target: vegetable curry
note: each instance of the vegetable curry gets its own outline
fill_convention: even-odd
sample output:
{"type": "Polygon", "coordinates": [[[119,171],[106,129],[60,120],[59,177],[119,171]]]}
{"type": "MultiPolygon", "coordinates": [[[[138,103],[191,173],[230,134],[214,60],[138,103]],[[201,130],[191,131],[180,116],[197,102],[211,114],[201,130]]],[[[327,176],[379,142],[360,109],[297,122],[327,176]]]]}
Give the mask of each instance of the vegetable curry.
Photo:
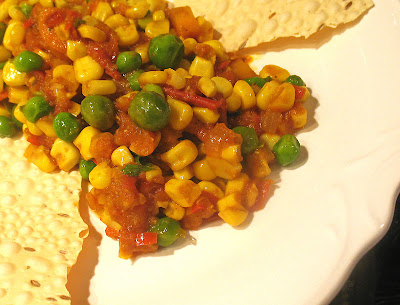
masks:
{"type": "Polygon", "coordinates": [[[87,196],[90,207],[106,225],[106,235],[119,240],[121,258],[130,258],[168,246],[185,236],[187,230],[197,229],[203,224],[220,219],[233,226],[241,225],[250,213],[260,209],[265,205],[272,182],[268,177],[272,161],[286,166],[296,161],[301,146],[293,134],[307,123],[307,112],[303,104],[310,94],[302,79],[275,65],[267,65],[258,73],[254,72],[245,59],[226,53],[222,44],[215,39],[212,25],[202,17],[195,17],[189,7],[174,8],[164,0],[84,0],[5,0],[0,6],[0,59],[2,72],[0,76],[0,137],[13,137],[20,129],[29,144],[24,156],[44,172],[79,170],[83,179],[89,180],[92,187],[87,196]]]}

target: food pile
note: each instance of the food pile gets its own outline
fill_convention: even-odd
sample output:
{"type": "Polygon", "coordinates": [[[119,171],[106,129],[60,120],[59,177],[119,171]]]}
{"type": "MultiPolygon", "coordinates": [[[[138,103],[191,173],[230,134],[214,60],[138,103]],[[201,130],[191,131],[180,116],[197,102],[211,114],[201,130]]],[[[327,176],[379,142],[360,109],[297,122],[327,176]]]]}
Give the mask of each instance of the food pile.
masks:
{"type": "Polygon", "coordinates": [[[107,226],[106,235],[119,240],[121,258],[130,258],[168,246],[185,235],[186,230],[193,230],[208,222],[222,219],[233,227],[242,224],[250,212],[261,209],[265,204],[272,181],[268,179],[273,161],[285,166],[295,161],[300,151],[300,144],[293,134],[307,123],[307,112],[303,104],[310,95],[302,79],[275,65],[267,65],[258,74],[251,69],[247,59],[227,54],[221,42],[215,39],[212,25],[202,17],[195,17],[189,7],[173,7],[162,0],[118,0],[112,1],[50,0],[30,1],[6,0],[0,5],[0,59],[2,72],[0,76],[0,137],[13,137],[20,129],[29,144],[23,156],[41,170],[48,173],[59,170],[67,172],[78,168],[83,179],[88,179],[93,189],[86,195],[90,207],[107,226]]]}

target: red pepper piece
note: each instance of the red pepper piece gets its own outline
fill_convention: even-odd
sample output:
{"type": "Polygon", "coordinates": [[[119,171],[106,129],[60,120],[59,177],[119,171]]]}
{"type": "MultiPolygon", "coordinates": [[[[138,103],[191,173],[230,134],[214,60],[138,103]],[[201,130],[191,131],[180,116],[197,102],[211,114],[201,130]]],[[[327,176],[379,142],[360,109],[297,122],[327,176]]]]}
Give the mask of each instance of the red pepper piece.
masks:
{"type": "Polygon", "coordinates": [[[218,109],[222,104],[222,102],[206,98],[187,92],[176,89],[170,86],[165,86],[163,89],[166,94],[171,96],[172,98],[184,101],[194,106],[209,108],[209,109],[214,110],[218,109]]]}
{"type": "Polygon", "coordinates": [[[107,226],[105,230],[106,235],[111,238],[118,239],[120,236],[120,231],[113,228],[107,226]]]}
{"type": "Polygon", "coordinates": [[[302,99],[306,91],[307,90],[303,87],[294,85],[293,86],[295,90],[295,100],[299,100],[302,99]]]}
{"type": "Polygon", "coordinates": [[[4,91],[0,93],[0,101],[1,101],[7,98],[8,97],[8,93],[5,89],[4,91]]]}
{"type": "Polygon", "coordinates": [[[144,232],[136,235],[136,246],[140,246],[156,244],[157,242],[157,233],[155,232],[144,232]]]}
{"type": "Polygon", "coordinates": [[[23,24],[23,25],[26,29],[30,27],[34,24],[34,20],[30,19],[27,19],[23,24]]]}
{"type": "Polygon", "coordinates": [[[30,135],[27,139],[28,142],[36,146],[42,145],[41,137],[40,136],[30,135]]]}

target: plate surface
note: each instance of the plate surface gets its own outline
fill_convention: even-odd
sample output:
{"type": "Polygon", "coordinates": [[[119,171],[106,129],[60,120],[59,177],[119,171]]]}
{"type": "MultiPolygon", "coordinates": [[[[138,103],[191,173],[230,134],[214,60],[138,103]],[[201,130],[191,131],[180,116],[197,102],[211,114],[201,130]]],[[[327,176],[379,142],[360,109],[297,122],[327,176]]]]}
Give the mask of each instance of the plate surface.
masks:
{"type": "Polygon", "coordinates": [[[273,176],[277,183],[265,209],[255,213],[251,220],[237,230],[221,222],[192,233],[198,244],[181,244],[153,255],[144,256],[132,262],[119,259],[117,242],[103,236],[104,226],[83,207],[81,212],[93,226],[77,264],[71,270],[68,287],[72,291],[72,305],[207,305],[292,305],[328,304],[342,285],[360,257],[382,237],[390,224],[400,179],[400,100],[398,96],[400,79],[400,2],[396,0],[377,1],[376,6],[354,23],[334,29],[324,29],[308,39],[291,39],[279,40],[264,46],[268,52],[257,57],[253,63],[259,71],[264,64],[277,64],[302,77],[312,91],[312,98],[308,103],[310,119],[306,129],[298,135],[303,151],[297,164],[279,171],[273,176]]]}

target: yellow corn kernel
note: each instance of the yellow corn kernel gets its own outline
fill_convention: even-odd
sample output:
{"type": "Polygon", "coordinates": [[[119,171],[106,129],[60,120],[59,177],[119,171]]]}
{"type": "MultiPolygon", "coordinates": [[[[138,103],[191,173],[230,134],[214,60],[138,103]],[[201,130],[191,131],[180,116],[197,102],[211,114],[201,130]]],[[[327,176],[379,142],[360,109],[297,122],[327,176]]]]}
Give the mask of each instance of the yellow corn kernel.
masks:
{"type": "Polygon", "coordinates": [[[53,70],[53,78],[56,79],[58,78],[63,80],[61,81],[67,84],[69,92],[74,92],[78,89],[80,84],[78,82],[75,77],[75,73],[74,66],[70,65],[57,65],[53,70]]]}
{"type": "Polygon", "coordinates": [[[81,112],[81,105],[75,102],[72,102],[71,100],[70,107],[68,110],[68,112],[69,112],[75,116],[78,116],[81,112]]]}
{"type": "Polygon", "coordinates": [[[85,15],[85,16],[81,18],[86,22],[85,24],[89,26],[94,26],[100,22],[95,18],[89,15],[85,15]]]}
{"type": "MultiPolygon", "coordinates": [[[[189,74],[189,72],[183,68],[179,67],[181,68],[177,68],[176,71],[177,72],[181,74],[185,79],[193,77],[189,74]]],[[[190,68],[190,64],[189,62],[189,66],[190,68]]]]}
{"type": "Polygon", "coordinates": [[[206,154],[204,150],[204,143],[202,142],[198,145],[197,149],[198,147],[198,156],[205,156],[206,154]]]}
{"type": "Polygon", "coordinates": [[[187,38],[183,40],[184,48],[184,55],[187,56],[193,53],[194,49],[194,48],[197,44],[197,41],[193,38],[187,38]]]}
{"type": "Polygon", "coordinates": [[[242,167],[241,163],[237,163],[233,164],[223,159],[219,158],[211,157],[207,156],[206,158],[212,169],[217,176],[226,179],[233,179],[237,177],[240,173],[242,169],[242,167]]]}
{"type": "Polygon", "coordinates": [[[18,0],[4,0],[6,1],[2,1],[2,2],[0,5],[0,22],[6,21],[4,20],[9,17],[9,15],[8,11],[11,6],[16,5],[18,4],[18,0]]]}
{"type": "Polygon", "coordinates": [[[216,123],[218,120],[220,116],[219,112],[215,110],[212,110],[208,108],[198,107],[193,107],[193,112],[196,118],[200,120],[201,122],[206,123],[216,123]]]}
{"type": "Polygon", "coordinates": [[[204,157],[204,159],[197,161],[193,163],[193,169],[195,177],[200,180],[204,180],[207,181],[215,179],[217,177],[216,175],[210,166],[207,160],[204,157]]]}
{"type": "Polygon", "coordinates": [[[38,146],[37,146],[30,144],[25,151],[24,156],[29,162],[35,164],[38,168],[44,172],[50,173],[51,172],[57,168],[57,164],[55,162],[47,152],[47,148],[42,145],[38,146]]]}
{"type": "Polygon", "coordinates": [[[266,83],[261,89],[258,93],[256,97],[257,103],[257,107],[262,110],[264,110],[268,109],[270,101],[275,97],[276,91],[279,86],[279,82],[277,81],[273,80],[271,81],[266,83]]]}
{"type": "Polygon", "coordinates": [[[154,12],[152,17],[154,21],[160,21],[165,19],[165,15],[164,11],[160,10],[158,10],[154,12]]]}
{"type": "Polygon", "coordinates": [[[2,62],[6,61],[11,58],[12,54],[11,51],[6,48],[2,45],[0,45],[0,62],[2,62]]]}
{"type": "Polygon", "coordinates": [[[187,179],[187,180],[191,179],[194,175],[192,164],[191,164],[178,171],[174,171],[174,177],[177,179],[187,179]]]}
{"type": "Polygon", "coordinates": [[[9,15],[11,19],[16,20],[23,22],[26,20],[26,17],[24,13],[23,13],[18,5],[13,5],[9,7],[8,12],[9,15]]]}
{"type": "Polygon", "coordinates": [[[56,0],[54,1],[55,3],[55,7],[60,8],[66,8],[68,6],[68,2],[67,4],[66,0],[56,0]]]}
{"type": "Polygon", "coordinates": [[[246,81],[242,80],[238,80],[235,84],[233,88],[233,92],[240,96],[241,100],[241,109],[244,110],[252,108],[256,105],[256,98],[254,92],[252,88],[246,81]]]}
{"type": "Polygon", "coordinates": [[[232,85],[226,78],[217,76],[210,79],[215,83],[215,84],[217,88],[217,91],[221,93],[225,99],[232,95],[233,90],[233,86],[232,85]]]}
{"type": "Polygon", "coordinates": [[[89,56],[85,56],[74,61],[74,65],[73,63],[74,69],[75,77],[78,82],[82,84],[87,82],[91,80],[96,80],[101,78],[104,72],[103,68],[93,59],[89,56]]]}
{"type": "Polygon", "coordinates": [[[116,92],[117,88],[115,82],[112,80],[92,80],[82,84],[82,93],[84,96],[93,95],[108,95],[113,94],[116,92]]]}
{"type": "Polygon", "coordinates": [[[199,186],[191,180],[186,180],[176,179],[172,178],[165,185],[165,191],[171,199],[181,207],[188,207],[192,206],[197,199],[201,195],[201,190],[199,186]]]}
{"type": "Polygon", "coordinates": [[[53,125],[53,121],[54,117],[52,116],[46,116],[41,118],[35,123],[38,128],[48,137],[52,138],[56,138],[57,136],[54,130],[53,125]]]}
{"type": "Polygon", "coordinates": [[[160,177],[162,177],[162,170],[157,166],[153,165],[153,169],[150,170],[145,172],[146,178],[146,180],[150,182],[151,181],[155,178],[160,177]]]}
{"type": "Polygon", "coordinates": [[[42,130],[40,130],[36,124],[28,121],[26,123],[29,131],[30,133],[36,136],[40,136],[44,134],[42,130]]]}
{"type": "Polygon", "coordinates": [[[47,8],[55,6],[54,5],[54,4],[52,0],[40,0],[39,2],[42,6],[47,8]]]}
{"type": "Polygon", "coordinates": [[[93,17],[103,22],[108,18],[114,14],[114,13],[109,3],[107,2],[99,2],[94,10],[91,15],[93,17]]]}
{"type": "Polygon", "coordinates": [[[90,39],[97,42],[103,42],[105,41],[107,37],[105,33],[101,30],[95,27],[96,26],[91,26],[86,24],[82,24],[77,29],[80,35],[84,38],[90,39]]]}
{"type": "Polygon", "coordinates": [[[170,202],[167,207],[164,211],[164,214],[169,217],[176,220],[181,220],[185,214],[185,209],[174,202],[170,202]]]}
{"type": "Polygon", "coordinates": [[[198,154],[197,148],[193,142],[189,140],[183,140],[175,146],[166,152],[161,155],[161,159],[168,164],[173,171],[178,171],[182,169],[192,163],[196,158],[198,154]]]}
{"type": "Polygon", "coordinates": [[[244,206],[248,208],[253,206],[257,199],[258,195],[258,189],[254,181],[250,181],[246,186],[246,191],[243,193],[242,198],[242,199],[244,206]]]}
{"type": "Polygon", "coordinates": [[[123,166],[133,162],[134,160],[133,156],[129,150],[126,146],[120,146],[114,150],[111,156],[111,160],[114,165],[123,167],[123,166]]]}
{"type": "Polygon", "coordinates": [[[279,141],[280,137],[278,134],[263,133],[259,138],[260,142],[266,146],[272,151],[275,144],[279,141]]]}
{"type": "Polygon", "coordinates": [[[219,209],[219,214],[218,212],[219,217],[223,219],[227,223],[232,226],[237,226],[243,223],[247,217],[248,211],[242,206],[241,201],[240,194],[234,193],[225,197],[217,202],[217,205],[219,209]]]}
{"type": "Polygon", "coordinates": [[[12,104],[17,104],[22,101],[27,101],[29,98],[29,88],[25,86],[18,86],[16,87],[7,87],[9,102],[14,103],[12,104]]]}
{"type": "Polygon", "coordinates": [[[4,34],[3,41],[3,46],[7,49],[11,51],[13,51],[16,47],[21,45],[23,42],[25,38],[26,29],[21,21],[14,21],[11,23],[9,23],[4,34]]]}
{"type": "Polygon", "coordinates": [[[0,92],[3,92],[4,90],[4,86],[3,75],[0,71],[0,92]]]}
{"type": "Polygon", "coordinates": [[[274,97],[270,102],[268,106],[270,110],[280,112],[284,112],[289,110],[293,107],[295,100],[295,90],[292,84],[288,83],[282,83],[276,90],[274,96],[274,97]]]}
{"type": "Polygon", "coordinates": [[[189,73],[194,76],[203,76],[211,78],[214,76],[214,64],[210,61],[199,56],[196,56],[192,63],[191,64],[189,69],[189,73]]]}
{"type": "Polygon", "coordinates": [[[227,110],[230,112],[234,112],[238,110],[241,106],[242,101],[240,96],[237,94],[233,92],[226,100],[227,104],[227,110]]]}
{"type": "Polygon", "coordinates": [[[61,23],[61,24],[55,27],[54,26],[54,31],[58,37],[59,38],[64,41],[66,41],[70,38],[70,34],[68,30],[66,29],[66,25],[65,23],[61,23]]]}
{"type": "Polygon", "coordinates": [[[304,107],[300,102],[296,102],[294,105],[294,106],[289,112],[289,114],[293,123],[293,126],[296,128],[301,128],[305,126],[307,122],[307,111],[304,107]]]}
{"type": "Polygon", "coordinates": [[[9,86],[20,86],[25,85],[25,84],[27,80],[27,73],[23,72],[19,72],[11,61],[7,61],[2,70],[3,78],[4,83],[9,86]]]}
{"type": "Polygon", "coordinates": [[[305,90],[305,92],[302,97],[301,99],[297,100],[298,101],[303,103],[304,102],[310,97],[310,92],[307,88],[307,87],[304,86],[305,90]]]}
{"type": "Polygon", "coordinates": [[[67,54],[68,58],[74,61],[87,55],[87,48],[85,44],[83,42],[79,41],[68,40],[67,43],[67,54]]]}
{"type": "Polygon", "coordinates": [[[258,148],[252,153],[248,155],[247,156],[246,160],[250,171],[252,176],[258,178],[264,178],[270,174],[271,170],[268,163],[274,158],[273,154],[269,149],[265,148],[258,148]]]}
{"type": "Polygon", "coordinates": [[[212,47],[214,50],[218,58],[223,61],[229,59],[229,56],[228,56],[222,43],[218,40],[208,40],[210,41],[205,41],[204,43],[212,47]]]}
{"type": "Polygon", "coordinates": [[[20,122],[24,124],[26,124],[27,121],[22,111],[21,112],[21,107],[27,103],[27,101],[21,101],[23,102],[18,103],[14,110],[14,117],[20,122]]]}
{"type": "Polygon", "coordinates": [[[214,35],[214,32],[212,24],[203,17],[201,16],[200,16],[195,19],[197,19],[201,29],[201,35],[199,35],[198,40],[199,42],[203,42],[212,40],[214,35]]]}
{"type": "Polygon", "coordinates": [[[240,162],[243,160],[241,153],[241,145],[232,145],[227,147],[222,150],[221,155],[222,159],[223,159],[233,164],[240,162]]]}
{"type": "Polygon", "coordinates": [[[214,97],[217,93],[218,92],[217,87],[214,81],[211,79],[207,77],[203,77],[199,80],[198,85],[198,87],[201,92],[206,96],[209,97],[214,97]]]}
{"type": "Polygon", "coordinates": [[[276,80],[281,83],[285,81],[290,75],[290,73],[286,70],[278,66],[274,65],[267,65],[263,67],[263,69],[259,72],[260,77],[265,78],[269,76],[274,80],[276,80]]]}
{"type": "Polygon", "coordinates": [[[147,1],[150,5],[149,10],[152,12],[154,12],[158,10],[164,10],[166,8],[166,4],[167,4],[165,0],[147,0],[147,1]]]}
{"type": "Polygon", "coordinates": [[[221,199],[224,197],[224,193],[221,188],[216,185],[215,183],[208,181],[200,181],[198,184],[198,185],[202,191],[205,191],[215,196],[216,198],[221,199]]]}
{"type": "Polygon", "coordinates": [[[153,38],[162,34],[168,34],[170,29],[170,23],[168,19],[163,19],[165,20],[156,21],[152,21],[148,24],[147,25],[145,29],[145,32],[148,37],[153,38]]]}
{"type": "Polygon", "coordinates": [[[168,73],[165,71],[147,71],[149,72],[144,72],[139,76],[138,80],[141,87],[142,87],[147,84],[165,84],[167,81],[168,77],[168,73]]]}
{"type": "Polygon", "coordinates": [[[241,195],[243,192],[247,183],[248,183],[250,179],[248,175],[244,173],[241,173],[236,179],[230,180],[227,182],[225,192],[225,196],[227,196],[234,193],[238,193],[241,195]]]}
{"type": "Polygon", "coordinates": [[[142,64],[145,64],[149,62],[150,61],[148,53],[149,45],[149,43],[145,43],[145,44],[136,45],[134,49],[134,51],[136,51],[141,56],[142,60],[142,64]]]}
{"type": "Polygon", "coordinates": [[[5,116],[9,118],[11,117],[11,114],[7,107],[4,105],[3,101],[0,101],[0,116],[5,116]]]}
{"type": "Polygon", "coordinates": [[[30,135],[28,128],[26,124],[23,124],[22,128],[22,132],[25,139],[27,139],[30,135]]]}
{"type": "Polygon", "coordinates": [[[51,149],[50,154],[56,161],[59,168],[64,171],[70,171],[74,166],[78,164],[80,159],[80,155],[79,151],[72,143],[64,141],[58,138],[54,143],[51,149]]]}
{"type": "Polygon", "coordinates": [[[145,17],[145,16],[150,8],[150,4],[145,0],[138,0],[134,1],[129,1],[128,3],[130,7],[127,9],[125,13],[126,17],[133,19],[139,19],[145,17]]]}
{"type": "Polygon", "coordinates": [[[182,89],[184,88],[186,84],[186,80],[184,76],[181,73],[169,68],[164,70],[168,73],[168,78],[166,83],[171,86],[172,86],[177,89],[182,89]]]}
{"type": "Polygon", "coordinates": [[[76,147],[78,148],[83,159],[88,160],[92,159],[94,157],[93,156],[90,151],[90,146],[92,138],[96,135],[100,133],[100,131],[92,126],[89,126],[84,128],[73,142],[76,147]]]}
{"type": "Polygon", "coordinates": [[[130,25],[125,25],[117,27],[115,30],[119,38],[119,39],[118,43],[120,47],[123,47],[130,46],[136,43],[139,39],[139,35],[137,31],[136,26],[135,24],[128,24],[130,25]]]}
{"type": "Polygon", "coordinates": [[[96,166],[90,173],[89,176],[89,180],[93,187],[97,189],[104,189],[110,185],[111,183],[111,169],[107,164],[106,162],[102,162],[96,166]]]}
{"type": "Polygon", "coordinates": [[[128,25],[129,23],[128,19],[125,17],[119,14],[114,14],[106,19],[104,23],[112,29],[114,30],[120,26],[128,25]]]}

